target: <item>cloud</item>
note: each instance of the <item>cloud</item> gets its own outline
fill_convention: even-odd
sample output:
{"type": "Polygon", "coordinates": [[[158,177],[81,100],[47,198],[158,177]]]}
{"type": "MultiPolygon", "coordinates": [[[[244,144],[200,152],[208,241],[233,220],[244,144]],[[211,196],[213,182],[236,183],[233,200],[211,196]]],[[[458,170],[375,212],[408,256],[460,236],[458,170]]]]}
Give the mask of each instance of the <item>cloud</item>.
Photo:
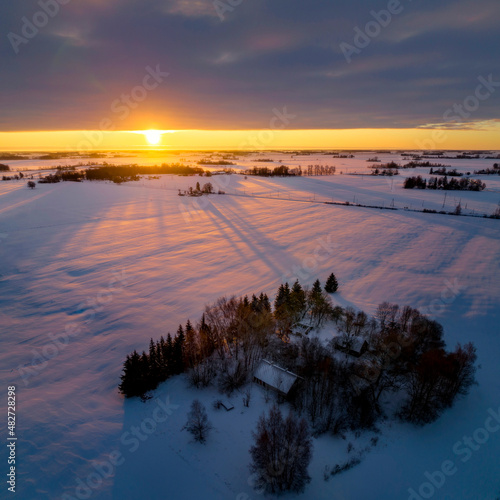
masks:
{"type": "MultiPolygon", "coordinates": [[[[149,94],[118,126],[125,129],[151,128],[151,120],[160,129],[190,129],[266,128],[273,109],[285,106],[297,116],[292,124],[297,128],[409,127],[440,123],[444,112],[455,103],[460,103],[475,90],[478,76],[492,74],[500,81],[498,30],[500,15],[497,2],[490,0],[420,0],[405,4],[405,9],[348,64],[339,48],[341,42],[353,43],[354,27],[363,28],[372,17],[371,10],[387,9],[387,2],[376,3],[366,0],[327,2],[320,0],[245,0],[226,13],[224,22],[220,22],[211,0],[107,0],[88,2],[70,2],[15,55],[5,35],[0,50],[2,63],[0,130],[64,129],[91,129],[111,113],[112,102],[141,83],[146,66],[159,66],[170,74],[163,84],[149,94]]],[[[0,23],[0,33],[20,32],[23,17],[30,19],[40,7],[36,1],[8,2],[0,23]]],[[[477,122],[497,119],[500,99],[498,90],[472,116],[477,122]]]]}
{"type": "Polygon", "coordinates": [[[455,121],[451,122],[433,123],[421,125],[416,128],[425,129],[432,129],[455,130],[487,131],[500,131],[500,119],[490,119],[492,120],[473,121],[457,122],[455,121]]]}
{"type": "Polygon", "coordinates": [[[205,16],[212,17],[218,17],[218,16],[212,1],[208,0],[174,0],[166,3],[165,12],[169,14],[180,15],[190,17],[201,17],[205,16]]]}

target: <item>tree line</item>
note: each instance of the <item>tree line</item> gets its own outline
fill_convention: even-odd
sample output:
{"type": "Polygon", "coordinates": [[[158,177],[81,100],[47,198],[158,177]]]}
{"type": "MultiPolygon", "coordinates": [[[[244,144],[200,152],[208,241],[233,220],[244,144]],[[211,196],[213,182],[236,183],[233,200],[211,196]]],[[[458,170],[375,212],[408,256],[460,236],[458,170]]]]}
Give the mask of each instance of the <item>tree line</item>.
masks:
{"type": "Polygon", "coordinates": [[[88,180],[110,180],[117,183],[138,180],[140,175],[170,174],[177,175],[202,175],[205,171],[201,168],[188,166],[178,163],[174,164],[166,164],[150,166],[131,165],[127,166],[103,166],[96,168],[89,168],[84,171],[85,178],[88,180]]]}
{"type": "Polygon", "coordinates": [[[453,178],[449,180],[446,175],[443,177],[431,177],[428,181],[420,175],[406,178],[403,187],[406,189],[424,189],[457,190],[480,191],[484,190],[486,188],[486,184],[478,179],[464,178],[457,179],[453,178]]]}

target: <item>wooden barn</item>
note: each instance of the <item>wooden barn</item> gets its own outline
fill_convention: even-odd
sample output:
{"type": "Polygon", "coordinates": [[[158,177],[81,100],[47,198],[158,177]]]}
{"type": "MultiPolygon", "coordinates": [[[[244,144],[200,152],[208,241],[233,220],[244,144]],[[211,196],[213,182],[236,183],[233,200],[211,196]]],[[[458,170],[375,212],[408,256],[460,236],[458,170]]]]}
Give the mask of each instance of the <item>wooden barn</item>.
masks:
{"type": "Polygon", "coordinates": [[[264,387],[274,390],[283,396],[287,396],[299,377],[295,374],[268,361],[263,359],[258,366],[254,374],[254,382],[255,382],[264,387]]]}

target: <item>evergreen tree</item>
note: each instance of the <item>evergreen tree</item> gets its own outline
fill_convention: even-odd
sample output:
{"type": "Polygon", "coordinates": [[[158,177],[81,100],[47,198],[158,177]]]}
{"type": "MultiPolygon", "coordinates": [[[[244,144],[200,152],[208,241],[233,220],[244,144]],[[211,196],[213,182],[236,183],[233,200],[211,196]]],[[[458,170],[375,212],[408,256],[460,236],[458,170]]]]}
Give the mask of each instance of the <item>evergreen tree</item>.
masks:
{"type": "Polygon", "coordinates": [[[291,300],[291,292],[288,283],[280,285],[275,299],[274,308],[274,314],[279,328],[282,334],[287,335],[289,332],[294,321],[291,300]]]}
{"type": "Polygon", "coordinates": [[[166,341],[162,335],[160,340],[157,344],[157,357],[159,361],[160,367],[159,371],[160,373],[160,377],[161,381],[165,381],[169,377],[170,373],[169,374],[168,360],[166,350],[166,341]]]}
{"type": "Polygon", "coordinates": [[[206,323],[205,314],[203,314],[201,320],[199,328],[200,345],[201,355],[202,358],[208,358],[214,351],[216,347],[215,345],[210,326],[206,323]]]}
{"type": "Polygon", "coordinates": [[[332,307],[328,296],[323,291],[319,280],[316,280],[308,296],[308,308],[311,315],[311,319],[316,327],[319,327],[332,311],[332,307]]]}
{"type": "Polygon", "coordinates": [[[297,280],[292,287],[290,295],[291,308],[294,316],[294,321],[299,321],[303,316],[307,307],[306,294],[298,280],[297,280]]]}
{"type": "Polygon", "coordinates": [[[317,279],[314,283],[312,288],[310,294],[312,300],[317,300],[321,297],[322,293],[322,288],[319,279],[317,279]]]}
{"type": "Polygon", "coordinates": [[[164,363],[166,366],[166,371],[169,377],[170,376],[175,373],[173,371],[174,366],[173,343],[172,337],[170,333],[167,334],[167,339],[164,345],[164,349],[163,354],[164,363]]]}
{"type": "Polygon", "coordinates": [[[155,380],[151,374],[149,358],[148,354],[144,350],[140,356],[139,363],[139,383],[142,391],[141,395],[143,395],[148,391],[156,388],[158,384],[158,380],[155,380]]]}
{"type": "Polygon", "coordinates": [[[193,367],[197,362],[197,354],[196,333],[189,319],[185,327],[184,357],[184,363],[186,367],[193,367]]]}
{"type": "Polygon", "coordinates": [[[184,370],[184,347],[185,337],[182,325],[179,325],[178,331],[173,343],[173,373],[176,374],[182,373],[184,370]]]}
{"type": "Polygon", "coordinates": [[[154,342],[152,338],[150,340],[148,362],[149,360],[149,371],[152,384],[158,384],[160,381],[160,367],[159,360],[157,354],[156,344],[154,342]]]}
{"type": "Polygon", "coordinates": [[[147,391],[143,390],[141,383],[140,358],[139,354],[134,349],[134,352],[126,358],[123,369],[123,373],[121,376],[121,383],[119,387],[120,392],[128,398],[132,397],[141,396],[147,391]]]}
{"type": "Polygon", "coordinates": [[[260,310],[260,306],[259,301],[255,294],[253,294],[252,297],[251,303],[250,305],[253,312],[259,312],[260,310]]]}
{"type": "Polygon", "coordinates": [[[338,282],[334,274],[332,273],[328,278],[325,287],[325,291],[328,293],[335,293],[338,289],[338,282]]]}
{"type": "Polygon", "coordinates": [[[262,308],[261,310],[269,312],[271,311],[271,307],[269,299],[267,295],[268,294],[261,293],[259,297],[259,301],[261,304],[262,308]]]}

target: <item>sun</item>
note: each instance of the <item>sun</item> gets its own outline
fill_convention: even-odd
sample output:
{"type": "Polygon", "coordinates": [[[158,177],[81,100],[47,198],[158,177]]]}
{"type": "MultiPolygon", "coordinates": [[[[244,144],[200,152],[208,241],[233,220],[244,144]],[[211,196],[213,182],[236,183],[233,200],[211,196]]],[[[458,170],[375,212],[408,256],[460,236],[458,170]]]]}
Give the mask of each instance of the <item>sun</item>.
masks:
{"type": "Polygon", "coordinates": [[[162,136],[162,132],[157,130],[148,130],[143,132],[143,133],[146,138],[146,139],[150,145],[157,145],[161,140],[162,136]]]}

